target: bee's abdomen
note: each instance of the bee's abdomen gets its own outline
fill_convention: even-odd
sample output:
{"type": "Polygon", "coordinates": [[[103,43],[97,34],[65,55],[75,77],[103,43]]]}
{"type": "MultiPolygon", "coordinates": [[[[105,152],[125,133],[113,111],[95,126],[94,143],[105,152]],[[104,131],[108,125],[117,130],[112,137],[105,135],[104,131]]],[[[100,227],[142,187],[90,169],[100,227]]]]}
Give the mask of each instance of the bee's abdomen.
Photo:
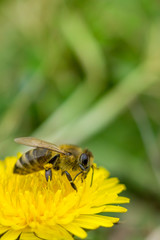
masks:
{"type": "Polygon", "coordinates": [[[36,149],[31,150],[25,153],[19,158],[14,167],[14,168],[13,172],[19,174],[23,175],[28,174],[33,172],[42,170],[44,165],[45,164],[51,159],[52,155],[52,151],[51,151],[47,149],[40,148],[36,148],[36,149]]]}

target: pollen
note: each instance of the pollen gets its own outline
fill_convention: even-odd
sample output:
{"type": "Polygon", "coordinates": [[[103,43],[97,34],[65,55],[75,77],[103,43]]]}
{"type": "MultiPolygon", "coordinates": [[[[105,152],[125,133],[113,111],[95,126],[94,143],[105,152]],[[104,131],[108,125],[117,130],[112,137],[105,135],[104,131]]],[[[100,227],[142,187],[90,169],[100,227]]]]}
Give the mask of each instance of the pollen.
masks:
{"type": "Polygon", "coordinates": [[[101,226],[104,227],[111,227],[120,220],[119,218],[106,216],[108,212],[127,212],[126,208],[117,205],[117,204],[128,203],[130,199],[117,195],[125,189],[125,185],[119,183],[118,178],[109,178],[109,172],[103,168],[95,168],[92,185],[91,184],[92,173],[90,171],[86,179],[82,182],[80,177],[77,177],[75,181],[78,191],[76,192],[71,186],[65,175],[62,176],[60,171],[53,171],[53,176],[51,181],[46,182],[44,170],[42,171],[26,175],[18,175],[13,173],[14,165],[20,156],[20,154],[14,157],[7,157],[4,161],[0,161],[0,232],[1,240],[36,240],[40,239],[49,240],[74,240],[73,235],[83,239],[87,237],[86,230],[92,230],[101,226]],[[105,213],[102,217],[101,213],[105,213]]]}

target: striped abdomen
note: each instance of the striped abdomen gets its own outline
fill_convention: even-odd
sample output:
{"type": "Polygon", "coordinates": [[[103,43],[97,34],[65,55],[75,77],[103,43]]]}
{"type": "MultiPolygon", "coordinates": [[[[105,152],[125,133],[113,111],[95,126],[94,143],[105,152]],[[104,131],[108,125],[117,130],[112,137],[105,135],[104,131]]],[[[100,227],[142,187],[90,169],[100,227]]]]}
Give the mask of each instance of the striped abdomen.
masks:
{"type": "Polygon", "coordinates": [[[14,167],[14,168],[13,172],[19,174],[23,175],[31,173],[37,171],[43,170],[44,168],[43,166],[52,158],[52,154],[53,152],[47,149],[40,148],[36,148],[28,151],[21,156],[16,163],[14,167]]]}

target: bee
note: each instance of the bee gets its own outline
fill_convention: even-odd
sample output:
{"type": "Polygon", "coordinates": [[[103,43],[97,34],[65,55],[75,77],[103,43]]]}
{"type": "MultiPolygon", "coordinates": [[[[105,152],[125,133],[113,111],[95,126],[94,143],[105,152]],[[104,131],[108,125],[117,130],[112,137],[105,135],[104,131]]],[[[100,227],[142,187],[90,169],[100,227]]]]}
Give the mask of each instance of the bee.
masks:
{"type": "Polygon", "coordinates": [[[92,185],[94,169],[93,166],[93,156],[91,152],[87,149],[83,150],[79,147],[74,145],[63,145],[57,146],[53,144],[36,138],[30,137],[24,137],[20,138],[16,138],[14,142],[28,146],[35,147],[23,154],[17,161],[13,169],[13,173],[23,175],[25,175],[43,170],[45,170],[45,177],[47,181],[52,179],[52,169],[56,171],[61,170],[61,175],[65,174],[73,189],[77,191],[77,188],[74,182],[77,176],[81,175],[81,180],[86,179],[87,175],[92,167],[92,174],[91,185],[92,185]],[[72,180],[71,175],[68,171],[79,171],[72,180]]]}

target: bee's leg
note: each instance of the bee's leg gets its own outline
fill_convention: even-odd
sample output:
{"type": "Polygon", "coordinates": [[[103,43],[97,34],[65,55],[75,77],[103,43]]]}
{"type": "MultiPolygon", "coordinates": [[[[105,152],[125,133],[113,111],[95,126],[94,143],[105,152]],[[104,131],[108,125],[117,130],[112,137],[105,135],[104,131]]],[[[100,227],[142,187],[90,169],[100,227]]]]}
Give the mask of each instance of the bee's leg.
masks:
{"type": "Polygon", "coordinates": [[[60,154],[56,154],[58,155],[53,156],[50,161],[46,164],[44,168],[45,168],[45,175],[47,182],[49,179],[49,177],[51,181],[52,179],[52,172],[51,168],[53,168],[54,164],[55,164],[57,159],[59,158],[60,154]]]}
{"type": "Polygon", "coordinates": [[[49,178],[51,182],[52,178],[52,172],[51,168],[47,170],[45,170],[45,177],[48,182],[49,178]]]}
{"type": "Polygon", "coordinates": [[[81,177],[81,181],[83,184],[84,179],[86,179],[87,175],[88,174],[84,173],[83,174],[81,177]]]}
{"type": "Polygon", "coordinates": [[[77,187],[76,186],[73,182],[71,175],[66,171],[64,171],[63,170],[62,175],[65,173],[67,178],[69,181],[73,189],[77,191],[77,187]]]}

